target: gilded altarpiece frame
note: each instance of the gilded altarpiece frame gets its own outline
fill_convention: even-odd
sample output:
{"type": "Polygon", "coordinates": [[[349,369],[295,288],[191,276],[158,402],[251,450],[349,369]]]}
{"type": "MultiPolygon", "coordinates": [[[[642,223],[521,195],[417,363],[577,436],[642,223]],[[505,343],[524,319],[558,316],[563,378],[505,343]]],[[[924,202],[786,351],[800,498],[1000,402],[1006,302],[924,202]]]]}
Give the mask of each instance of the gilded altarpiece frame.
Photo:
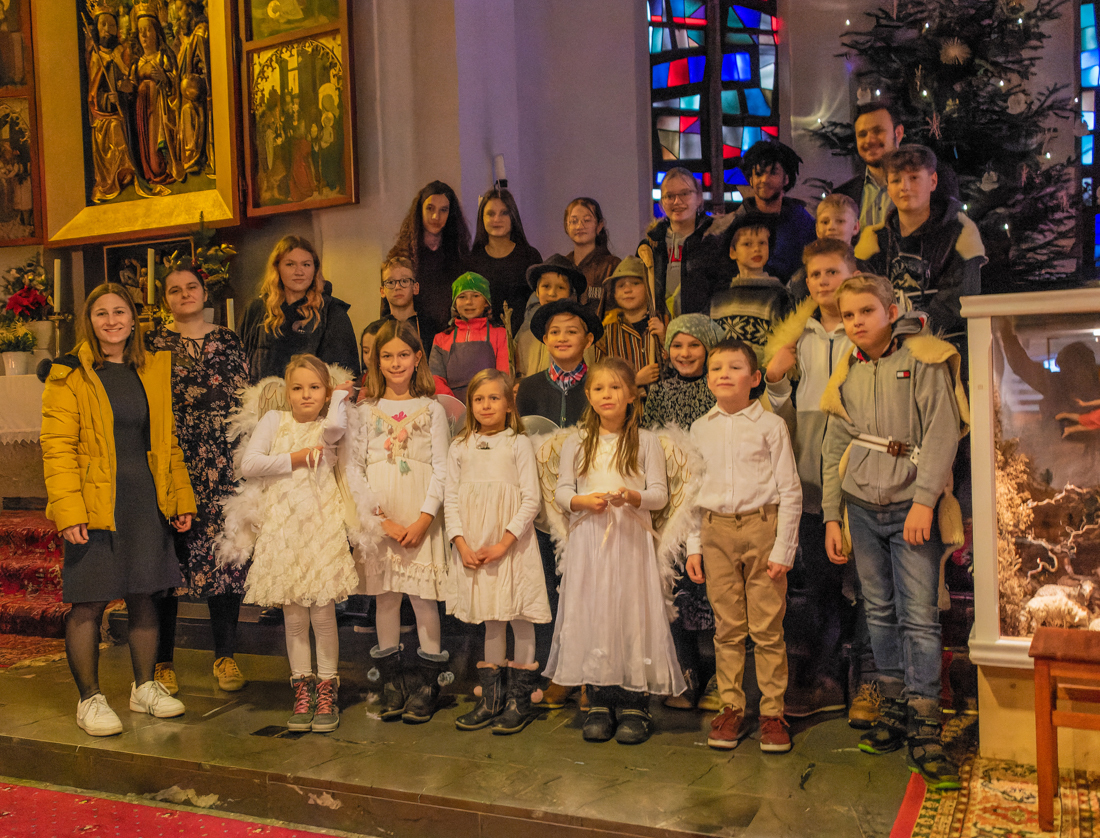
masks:
{"type": "Polygon", "coordinates": [[[285,6],[260,0],[239,0],[239,19],[243,45],[241,70],[242,88],[241,103],[246,140],[244,146],[247,178],[246,213],[250,216],[262,216],[359,202],[356,145],[354,83],[350,10],[346,0],[320,0],[310,5],[310,15],[287,16],[285,6]]]}
{"type": "Polygon", "coordinates": [[[0,4],[0,246],[39,244],[43,235],[42,204],[34,66],[31,32],[31,0],[11,0],[5,4],[0,4]]]}
{"type": "MultiPolygon", "coordinates": [[[[137,194],[107,197],[93,191],[96,179],[85,130],[91,119],[88,90],[96,71],[106,65],[87,45],[98,37],[96,6],[113,5],[108,0],[40,0],[35,4],[34,41],[36,49],[40,136],[46,239],[51,244],[74,245],[93,242],[138,240],[192,232],[201,217],[208,226],[236,225],[241,218],[237,161],[238,138],[236,65],[233,54],[234,10],[233,0],[205,0],[205,24],[208,28],[206,123],[212,139],[201,173],[204,188],[190,192],[141,180],[141,188],[128,187],[137,194]]],[[[147,3],[124,1],[122,13],[130,16],[121,28],[141,26],[137,5],[157,7],[163,17],[168,5],[158,0],[147,3]]],[[[194,93],[184,84],[179,84],[180,101],[194,93]]],[[[136,142],[129,143],[136,168],[140,172],[136,142]]]]}

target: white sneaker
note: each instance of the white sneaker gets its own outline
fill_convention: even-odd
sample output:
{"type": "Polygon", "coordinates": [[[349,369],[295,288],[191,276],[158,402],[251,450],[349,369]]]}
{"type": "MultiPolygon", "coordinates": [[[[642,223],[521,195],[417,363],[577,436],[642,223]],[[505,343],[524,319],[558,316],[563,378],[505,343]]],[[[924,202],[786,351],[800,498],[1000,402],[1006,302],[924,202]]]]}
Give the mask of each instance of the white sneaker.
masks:
{"type": "Polygon", "coordinates": [[[180,701],[170,696],[168,691],[162,683],[152,680],[140,685],[132,684],[130,703],[130,711],[146,713],[158,718],[170,718],[182,715],[185,711],[185,705],[180,701]]]}
{"type": "Polygon", "coordinates": [[[109,706],[105,697],[100,692],[93,696],[78,703],[77,716],[77,725],[91,736],[106,736],[119,734],[124,730],[119,718],[109,706]]]}

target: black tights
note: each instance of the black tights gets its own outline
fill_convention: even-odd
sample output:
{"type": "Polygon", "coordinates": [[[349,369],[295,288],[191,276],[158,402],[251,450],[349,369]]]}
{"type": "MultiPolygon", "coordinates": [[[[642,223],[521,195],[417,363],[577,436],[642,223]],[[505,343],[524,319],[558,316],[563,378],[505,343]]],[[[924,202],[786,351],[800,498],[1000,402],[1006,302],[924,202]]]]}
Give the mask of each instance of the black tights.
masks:
{"type": "MultiPolygon", "coordinates": [[[[214,594],[207,598],[215,655],[215,659],[234,656],[236,650],[237,628],[240,608],[243,596],[237,593],[214,594]]],[[[168,592],[158,598],[157,607],[159,616],[160,634],[156,663],[171,663],[174,658],[178,604],[178,600],[174,592],[168,592]]]]}
{"type": "MultiPolygon", "coordinates": [[[[100,692],[98,677],[100,626],[107,601],[74,603],[66,621],[66,655],[70,669],[79,691],[81,700],[87,699],[100,692]]],[[[133,594],[125,598],[128,614],[129,644],[135,682],[140,685],[153,679],[158,638],[158,613],[151,594],[133,594]]]]}

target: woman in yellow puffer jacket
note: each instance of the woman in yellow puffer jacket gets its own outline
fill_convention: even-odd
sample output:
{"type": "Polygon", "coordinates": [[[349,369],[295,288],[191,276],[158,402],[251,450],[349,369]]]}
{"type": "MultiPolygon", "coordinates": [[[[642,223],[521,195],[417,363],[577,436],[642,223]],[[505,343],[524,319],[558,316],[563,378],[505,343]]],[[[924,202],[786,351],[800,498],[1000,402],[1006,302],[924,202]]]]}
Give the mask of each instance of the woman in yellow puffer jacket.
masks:
{"type": "Polygon", "coordinates": [[[171,401],[171,354],[146,354],[138,331],[135,305],[122,285],[103,284],[89,294],[80,317],[81,341],[71,354],[60,357],[52,364],[43,395],[42,449],[48,500],[47,513],[66,541],[62,575],[64,600],[73,604],[66,623],[66,655],[80,694],[76,723],[92,736],[120,733],[123,728],[98,686],[99,626],[107,603],[125,597],[129,624],[129,642],[135,678],[130,697],[130,710],[164,718],[182,715],[185,707],[153,679],[159,625],[153,597],[183,583],[169,525],[185,532],[197,507],[174,431],[171,401]]]}

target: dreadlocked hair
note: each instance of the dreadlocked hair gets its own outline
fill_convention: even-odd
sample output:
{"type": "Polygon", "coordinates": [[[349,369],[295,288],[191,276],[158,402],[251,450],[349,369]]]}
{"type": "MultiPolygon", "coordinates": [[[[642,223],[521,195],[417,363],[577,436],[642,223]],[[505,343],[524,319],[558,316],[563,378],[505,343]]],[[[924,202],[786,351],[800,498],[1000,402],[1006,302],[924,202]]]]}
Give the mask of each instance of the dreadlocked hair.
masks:
{"type": "MultiPolygon", "coordinates": [[[[639,431],[641,411],[640,394],[635,382],[633,369],[622,359],[615,357],[607,357],[592,366],[585,377],[585,391],[587,396],[599,376],[614,376],[620,380],[629,397],[625,419],[618,438],[613,464],[618,473],[625,476],[640,473],[638,461],[639,453],[639,431]]],[[[601,419],[590,403],[585,410],[580,423],[582,434],[582,448],[583,456],[579,474],[587,474],[594,463],[600,439],[601,419]]]]}

